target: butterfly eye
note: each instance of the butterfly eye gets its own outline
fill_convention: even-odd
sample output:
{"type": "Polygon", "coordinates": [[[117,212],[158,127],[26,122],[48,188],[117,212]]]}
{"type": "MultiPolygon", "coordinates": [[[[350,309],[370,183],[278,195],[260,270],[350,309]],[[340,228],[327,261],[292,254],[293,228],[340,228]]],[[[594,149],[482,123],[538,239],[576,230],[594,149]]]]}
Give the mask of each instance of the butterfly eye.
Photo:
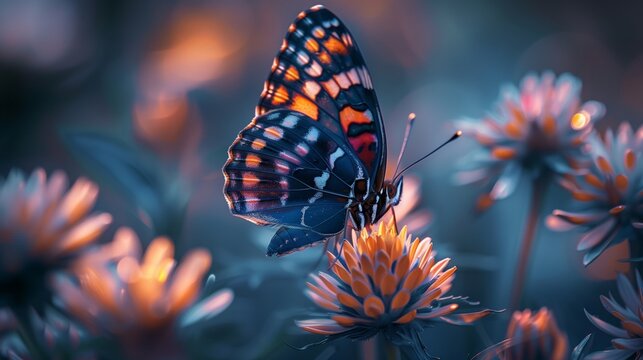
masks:
{"type": "Polygon", "coordinates": [[[391,185],[387,187],[387,195],[389,199],[391,199],[395,197],[397,190],[391,183],[391,185]]]}

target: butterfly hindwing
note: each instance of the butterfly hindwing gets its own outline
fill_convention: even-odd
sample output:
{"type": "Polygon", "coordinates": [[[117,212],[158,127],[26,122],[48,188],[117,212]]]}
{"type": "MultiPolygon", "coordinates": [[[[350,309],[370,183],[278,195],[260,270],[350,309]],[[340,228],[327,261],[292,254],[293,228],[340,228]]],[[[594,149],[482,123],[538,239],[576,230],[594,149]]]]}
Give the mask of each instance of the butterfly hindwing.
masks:
{"type": "Polygon", "coordinates": [[[286,254],[325,240],[328,236],[309,231],[293,228],[281,227],[273,237],[268,246],[267,255],[270,256],[277,254],[281,255],[286,254]]]}
{"type": "Polygon", "coordinates": [[[271,73],[265,85],[257,110],[257,116],[274,109],[288,109],[300,112],[319,122],[335,136],[338,142],[346,142],[364,165],[375,186],[380,186],[384,178],[386,154],[386,141],[379,107],[370,76],[362,56],[349,31],[337,17],[325,8],[316,6],[300,14],[297,19],[290,27],[279,53],[274,61],[271,73]]]}
{"type": "MultiPolygon", "coordinates": [[[[304,237],[317,241],[339,232],[344,228],[352,181],[357,177],[365,175],[362,164],[351,152],[347,144],[337,142],[327,129],[304,114],[287,110],[274,110],[254,119],[239,135],[229,150],[229,159],[223,169],[226,177],[225,194],[231,210],[234,214],[261,225],[279,225],[317,234],[304,237]]],[[[301,246],[308,245],[301,240],[301,246]]]]}

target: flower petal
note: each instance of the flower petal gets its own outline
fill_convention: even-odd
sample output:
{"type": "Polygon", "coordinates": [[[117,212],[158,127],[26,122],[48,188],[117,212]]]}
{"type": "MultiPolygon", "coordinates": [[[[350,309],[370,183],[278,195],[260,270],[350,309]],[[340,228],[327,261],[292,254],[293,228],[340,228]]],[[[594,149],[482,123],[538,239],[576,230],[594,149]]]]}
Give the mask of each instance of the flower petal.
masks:
{"type": "Polygon", "coordinates": [[[615,348],[622,349],[626,349],[630,350],[639,351],[643,349],[643,338],[638,338],[628,339],[621,338],[619,339],[613,339],[612,342],[615,348]]]}
{"type": "Polygon", "coordinates": [[[512,194],[517,186],[521,177],[522,171],[520,165],[516,162],[510,162],[506,167],[493,187],[490,193],[491,199],[496,200],[500,200],[505,198],[512,194]]]}
{"type": "Polygon", "coordinates": [[[641,300],[637,293],[630,282],[623,274],[619,274],[617,278],[617,286],[622,299],[625,303],[626,307],[632,311],[637,311],[641,306],[641,300]]]}
{"type": "Polygon", "coordinates": [[[584,310],[587,317],[593,325],[608,334],[612,336],[621,338],[623,337],[627,337],[627,332],[624,330],[610,324],[592,315],[586,310],[584,310]]]}
{"type": "Polygon", "coordinates": [[[188,326],[204,320],[209,319],[219,314],[226,309],[227,309],[234,299],[234,293],[229,289],[224,289],[211,295],[202,300],[185,312],[180,320],[181,326],[188,326]]]}
{"type": "Polygon", "coordinates": [[[596,227],[587,232],[580,240],[577,246],[577,251],[585,251],[596,246],[603,241],[604,241],[609,237],[611,232],[615,229],[616,219],[613,217],[606,218],[608,219],[596,227]]]}
{"type": "Polygon", "coordinates": [[[450,304],[444,306],[433,309],[432,308],[430,312],[423,313],[419,313],[416,318],[423,319],[432,319],[437,317],[441,317],[445,315],[449,314],[458,309],[458,304],[450,304]]]}
{"type": "Polygon", "coordinates": [[[467,313],[462,313],[445,316],[442,316],[441,319],[450,324],[457,325],[467,325],[472,323],[493,313],[497,313],[502,311],[498,311],[489,309],[485,309],[480,311],[467,313]]]}
{"type": "Polygon", "coordinates": [[[552,215],[557,217],[571,224],[580,225],[598,221],[607,216],[604,212],[594,213],[577,213],[569,212],[557,209],[553,211],[552,215]]]}
{"type": "Polygon", "coordinates": [[[630,356],[634,354],[634,352],[629,350],[606,350],[592,353],[587,355],[583,360],[627,360],[630,356]]]}
{"type": "Polygon", "coordinates": [[[328,319],[311,319],[307,320],[295,321],[296,325],[306,331],[317,334],[322,335],[332,335],[341,333],[347,331],[348,328],[344,327],[340,325],[336,322],[332,320],[328,319]]]}
{"type": "Polygon", "coordinates": [[[547,227],[552,230],[557,231],[568,231],[572,229],[576,228],[576,225],[570,223],[561,219],[561,218],[552,215],[548,215],[545,222],[547,227]]]}

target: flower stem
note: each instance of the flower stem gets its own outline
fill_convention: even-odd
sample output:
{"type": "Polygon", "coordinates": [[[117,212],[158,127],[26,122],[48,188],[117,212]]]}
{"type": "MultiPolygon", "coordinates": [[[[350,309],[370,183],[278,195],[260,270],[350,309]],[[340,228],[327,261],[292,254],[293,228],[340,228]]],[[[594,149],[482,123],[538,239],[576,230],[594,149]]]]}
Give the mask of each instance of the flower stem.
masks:
{"type": "Polygon", "coordinates": [[[42,360],[46,359],[45,352],[41,347],[35,330],[34,323],[28,309],[24,308],[15,308],[13,312],[16,318],[18,333],[32,359],[37,360],[42,360]]]}
{"type": "MultiPolygon", "coordinates": [[[[643,257],[643,245],[642,247],[643,238],[640,236],[636,236],[632,239],[629,239],[628,244],[629,242],[630,259],[639,259],[643,257]]],[[[640,274],[643,267],[643,261],[631,261],[629,269],[631,281],[636,281],[636,274],[637,270],[640,274]]]]}
{"type": "Polygon", "coordinates": [[[525,280],[528,265],[534,241],[540,218],[540,212],[546,187],[549,181],[549,176],[545,175],[541,175],[533,181],[529,206],[529,211],[527,217],[527,221],[523,235],[515,276],[512,289],[510,309],[515,311],[520,306],[525,280]]]}
{"type": "Polygon", "coordinates": [[[373,337],[368,339],[361,342],[360,341],[361,353],[361,359],[364,360],[370,360],[375,358],[377,351],[377,337],[373,337]]]}
{"type": "Polygon", "coordinates": [[[383,336],[380,338],[382,338],[384,345],[385,353],[385,359],[388,360],[396,360],[400,359],[400,353],[398,347],[389,340],[383,336]]]}

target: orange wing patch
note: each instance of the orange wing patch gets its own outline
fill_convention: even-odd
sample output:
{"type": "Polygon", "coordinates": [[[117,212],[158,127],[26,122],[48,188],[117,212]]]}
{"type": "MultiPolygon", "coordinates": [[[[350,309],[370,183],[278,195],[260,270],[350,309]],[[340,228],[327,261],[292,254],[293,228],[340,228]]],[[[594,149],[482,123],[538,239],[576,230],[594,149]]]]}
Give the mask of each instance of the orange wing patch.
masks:
{"type": "Polygon", "coordinates": [[[318,26],[313,29],[313,35],[319,39],[323,38],[325,35],[325,31],[320,27],[318,26]]]}
{"type": "Polygon", "coordinates": [[[260,182],[260,180],[254,173],[250,172],[243,172],[242,177],[242,183],[244,187],[253,187],[260,182]]]}
{"type": "Polygon", "coordinates": [[[351,124],[366,124],[374,122],[372,114],[370,110],[360,111],[356,110],[349,106],[340,111],[340,121],[343,129],[345,133],[348,133],[348,129],[351,124]]]}
{"type": "Polygon", "coordinates": [[[290,106],[291,110],[298,111],[305,114],[314,120],[318,121],[318,114],[319,110],[316,104],[311,101],[305,97],[295,93],[295,95],[290,106]]]}
{"type": "Polygon", "coordinates": [[[322,50],[318,55],[319,59],[322,63],[327,65],[331,63],[331,58],[328,52],[322,50]]]}
{"type": "Polygon", "coordinates": [[[255,139],[251,144],[252,149],[256,150],[260,150],[264,148],[266,144],[266,142],[262,139],[255,139]]]}
{"type": "Polygon", "coordinates": [[[305,45],[304,45],[307,50],[313,53],[317,53],[318,52],[320,48],[318,42],[315,40],[311,38],[308,38],[305,43],[305,45]]]}
{"type": "Polygon", "coordinates": [[[289,96],[288,92],[285,87],[282,85],[277,88],[277,89],[272,95],[272,104],[277,105],[283,104],[289,100],[289,96]]]}
{"type": "Polygon", "coordinates": [[[299,72],[295,67],[291,65],[287,70],[285,74],[285,79],[288,81],[295,81],[299,80],[300,76],[299,77],[299,72]]]}
{"type": "Polygon", "coordinates": [[[247,155],[245,161],[245,165],[250,168],[254,168],[258,167],[261,163],[261,159],[256,155],[252,154],[248,154],[250,155],[247,155]]]}
{"type": "Polygon", "coordinates": [[[348,52],[346,45],[339,40],[334,37],[331,36],[324,42],[324,46],[332,53],[340,54],[345,56],[348,52]]]}

